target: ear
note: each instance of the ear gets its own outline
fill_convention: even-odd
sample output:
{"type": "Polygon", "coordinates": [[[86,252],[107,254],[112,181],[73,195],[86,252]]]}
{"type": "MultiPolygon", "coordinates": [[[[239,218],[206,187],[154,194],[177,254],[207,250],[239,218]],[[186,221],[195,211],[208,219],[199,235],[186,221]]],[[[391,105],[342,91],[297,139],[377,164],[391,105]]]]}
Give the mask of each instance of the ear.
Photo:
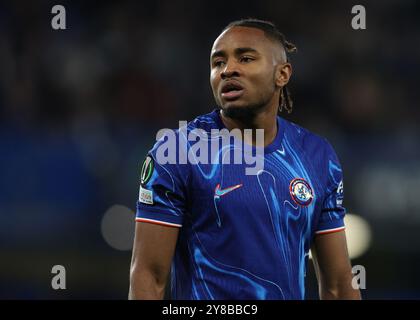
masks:
{"type": "Polygon", "coordinates": [[[292,67],[290,63],[286,63],[282,64],[278,64],[276,67],[275,78],[275,83],[277,87],[283,87],[288,83],[290,78],[292,74],[292,67]]]}

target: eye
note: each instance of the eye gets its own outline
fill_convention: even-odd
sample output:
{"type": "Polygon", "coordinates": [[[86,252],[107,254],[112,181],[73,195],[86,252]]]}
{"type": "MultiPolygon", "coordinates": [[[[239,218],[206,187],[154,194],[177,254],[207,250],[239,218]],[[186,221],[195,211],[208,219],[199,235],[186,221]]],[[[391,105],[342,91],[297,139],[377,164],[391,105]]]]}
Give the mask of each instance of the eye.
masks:
{"type": "Polygon", "coordinates": [[[226,63],[222,60],[217,60],[213,62],[213,65],[216,67],[220,67],[224,64],[226,63]]]}
{"type": "Polygon", "coordinates": [[[240,62],[242,62],[246,63],[250,62],[254,60],[254,58],[248,56],[244,56],[240,58],[240,62]]]}

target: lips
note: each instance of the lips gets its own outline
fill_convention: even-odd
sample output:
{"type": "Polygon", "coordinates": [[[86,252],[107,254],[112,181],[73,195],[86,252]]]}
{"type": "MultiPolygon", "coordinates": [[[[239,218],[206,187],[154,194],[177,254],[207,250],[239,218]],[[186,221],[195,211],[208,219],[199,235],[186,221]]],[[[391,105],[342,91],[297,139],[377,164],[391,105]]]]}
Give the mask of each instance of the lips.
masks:
{"type": "Polygon", "coordinates": [[[233,100],[238,98],[243,95],[244,89],[241,84],[235,81],[230,81],[223,84],[223,85],[221,89],[221,97],[225,99],[226,100],[233,100]]]}

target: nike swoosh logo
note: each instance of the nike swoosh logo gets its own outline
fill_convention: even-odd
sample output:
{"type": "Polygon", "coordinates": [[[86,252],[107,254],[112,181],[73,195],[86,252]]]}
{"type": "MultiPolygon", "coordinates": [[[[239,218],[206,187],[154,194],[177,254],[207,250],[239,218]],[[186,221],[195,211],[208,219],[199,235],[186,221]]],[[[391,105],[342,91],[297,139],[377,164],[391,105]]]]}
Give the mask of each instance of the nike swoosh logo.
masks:
{"type": "Polygon", "coordinates": [[[242,184],[235,185],[224,189],[221,189],[220,184],[217,184],[216,188],[215,189],[215,197],[220,197],[227,194],[228,193],[237,189],[243,186],[242,185],[242,184]]]}

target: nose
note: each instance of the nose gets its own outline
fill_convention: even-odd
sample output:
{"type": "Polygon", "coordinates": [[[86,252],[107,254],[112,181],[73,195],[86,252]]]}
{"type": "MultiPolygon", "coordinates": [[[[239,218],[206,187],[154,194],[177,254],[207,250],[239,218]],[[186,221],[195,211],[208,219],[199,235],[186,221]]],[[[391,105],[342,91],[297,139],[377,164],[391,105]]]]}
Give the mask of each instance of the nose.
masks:
{"type": "Polygon", "coordinates": [[[225,68],[223,69],[221,73],[221,77],[223,80],[227,78],[235,77],[239,76],[239,71],[237,67],[237,64],[233,61],[227,61],[226,64],[225,68]]]}

